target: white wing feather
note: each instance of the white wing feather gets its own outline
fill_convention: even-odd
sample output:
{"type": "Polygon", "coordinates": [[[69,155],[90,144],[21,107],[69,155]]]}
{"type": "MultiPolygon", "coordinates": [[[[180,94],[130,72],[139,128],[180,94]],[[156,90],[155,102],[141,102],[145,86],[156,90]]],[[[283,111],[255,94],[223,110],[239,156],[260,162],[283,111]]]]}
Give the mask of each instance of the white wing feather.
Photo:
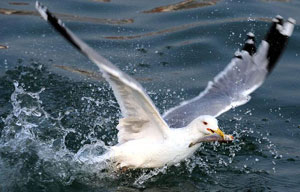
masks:
{"type": "Polygon", "coordinates": [[[37,2],[36,4],[36,8],[45,20],[47,21],[64,37],[82,53],[94,62],[99,68],[102,71],[103,75],[112,87],[114,94],[120,106],[122,114],[124,118],[120,120],[118,127],[119,131],[118,138],[120,144],[130,140],[142,138],[147,138],[155,140],[162,140],[168,136],[170,129],[161,116],[150,98],[139,83],[129,76],[120,70],[110,62],[100,55],[75,35],[59,20],[50,13],[48,9],[37,2]]]}

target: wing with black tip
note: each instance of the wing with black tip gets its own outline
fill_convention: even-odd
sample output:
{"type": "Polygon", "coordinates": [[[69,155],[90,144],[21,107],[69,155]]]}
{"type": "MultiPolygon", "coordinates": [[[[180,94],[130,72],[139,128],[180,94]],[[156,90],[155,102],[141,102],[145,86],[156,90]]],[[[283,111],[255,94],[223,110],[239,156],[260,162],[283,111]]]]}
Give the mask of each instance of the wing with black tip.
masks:
{"type": "Polygon", "coordinates": [[[149,138],[155,140],[162,140],[168,137],[169,133],[169,128],[168,126],[161,116],[150,98],[139,83],[116,67],[110,62],[96,52],[67,28],[61,21],[54,16],[52,14],[48,9],[36,1],[36,8],[43,18],[51,24],[63,37],[97,65],[112,88],[115,96],[121,109],[123,119],[121,119],[117,128],[119,129],[118,138],[119,143],[123,143],[132,140],[142,138],[149,138]]]}
{"type": "Polygon", "coordinates": [[[253,33],[247,33],[248,37],[242,50],[236,52],[234,57],[225,69],[216,76],[213,80],[209,82],[205,90],[200,95],[169,110],[163,115],[163,117],[170,127],[183,127],[189,124],[194,119],[202,115],[211,115],[216,117],[225,112],[233,108],[244,104],[250,100],[250,94],[260,86],[261,86],[265,79],[275,66],[287,43],[288,38],[290,37],[294,29],[295,21],[291,18],[284,22],[281,16],[277,16],[273,21],[269,31],[257,50],[255,46],[255,38],[253,33]]]}

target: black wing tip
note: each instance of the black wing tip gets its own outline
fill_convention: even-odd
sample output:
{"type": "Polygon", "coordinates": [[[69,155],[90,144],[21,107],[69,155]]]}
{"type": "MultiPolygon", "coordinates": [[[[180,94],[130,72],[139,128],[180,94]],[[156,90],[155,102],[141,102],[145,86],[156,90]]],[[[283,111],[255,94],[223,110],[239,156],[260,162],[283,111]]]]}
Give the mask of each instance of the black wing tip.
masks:
{"type": "Polygon", "coordinates": [[[250,32],[248,32],[247,35],[247,39],[246,39],[244,47],[241,49],[248,52],[251,56],[255,54],[256,50],[255,41],[255,37],[254,33],[250,32]]]}
{"type": "Polygon", "coordinates": [[[235,51],[234,58],[240,59],[243,59],[241,54],[240,51],[237,51],[236,53],[235,51]]]}
{"type": "Polygon", "coordinates": [[[287,45],[288,39],[292,34],[294,29],[294,26],[296,23],[295,19],[289,18],[285,22],[284,18],[279,15],[278,15],[271,21],[273,22],[265,38],[265,40],[269,45],[267,56],[269,63],[267,67],[268,72],[270,73],[273,69],[275,66],[277,61],[287,45]]]}
{"type": "Polygon", "coordinates": [[[273,34],[277,34],[276,33],[282,36],[290,37],[292,35],[294,28],[295,23],[296,25],[296,20],[292,18],[288,18],[285,22],[284,19],[279,15],[276,16],[276,17],[272,19],[272,24],[268,33],[265,39],[269,44],[271,42],[267,41],[272,39],[271,37],[275,35],[273,34]]]}
{"type": "Polygon", "coordinates": [[[37,1],[36,2],[35,6],[37,10],[44,20],[51,24],[56,30],[63,34],[66,33],[66,30],[64,25],[62,21],[54,16],[49,10],[48,8],[37,1]]]}
{"type": "Polygon", "coordinates": [[[44,20],[46,20],[47,22],[48,18],[48,12],[47,14],[48,10],[47,7],[46,7],[40,3],[41,2],[36,1],[35,7],[44,20]]]}
{"type": "Polygon", "coordinates": [[[255,37],[254,33],[250,32],[247,33],[247,38],[249,39],[253,39],[251,40],[255,41],[255,37]]]}
{"type": "Polygon", "coordinates": [[[294,26],[296,24],[296,20],[292,18],[288,18],[288,22],[292,23],[294,26]]]}
{"type": "Polygon", "coordinates": [[[36,2],[35,7],[44,20],[48,22],[54,27],[57,29],[59,28],[59,26],[63,27],[63,24],[61,20],[56,18],[49,10],[48,8],[37,1],[36,2]]]}
{"type": "Polygon", "coordinates": [[[36,2],[35,6],[38,11],[44,20],[51,24],[52,28],[53,27],[64,37],[74,46],[78,49],[81,50],[81,48],[79,44],[74,40],[74,36],[72,36],[72,33],[67,29],[62,21],[54,16],[48,9],[48,8],[37,1],[36,2]]]}
{"type": "Polygon", "coordinates": [[[284,18],[280,15],[276,15],[274,19],[274,21],[278,24],[282,25],[284,21],[284,18]]]}
{"type": "MultiPolygon", "coordinates": [[[[267,54],[267,58],[269,61],[267,68],[269,74],[272,71],[276,64],[281,54],[286,46],[288,39],[292,34],[296,23],[296,20],[292,18],[289,18],[285,21],[283,17],[279,15],[276,16],[276,17],[272,19],[272,24],[265,38],[265,40],[269,45],[268,51],[267,54]]],[[[247,38],[243,47],[242,50],[248,52],[252,57],[256,52],[255,39],[255,35],[251,32],[247,32],[247,38]]],[[[242,59],[241,53],[237,52],[234,57],[237,58],[242,59]]]]}

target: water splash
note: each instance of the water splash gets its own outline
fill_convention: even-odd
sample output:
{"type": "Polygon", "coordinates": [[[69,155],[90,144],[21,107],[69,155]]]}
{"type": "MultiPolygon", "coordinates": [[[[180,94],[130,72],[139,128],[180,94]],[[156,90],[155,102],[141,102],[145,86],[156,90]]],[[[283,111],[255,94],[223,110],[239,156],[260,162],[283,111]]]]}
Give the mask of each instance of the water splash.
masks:
{"type": "MultiPolygon", "coordinates": [[[[25,91],[22,85],[14,80],[14,91],[11,95],[10,101],[13,107],[12,111],[6,118],[2,119],[4,123],[4,127],[1,133],[0,144],[0,170],[5,173],[5,178],[1,175],[0,180],[3,181],[8,177],[12,177],[11,182],[6,184],[8,186],[0,186],[5,188],[7,187],[29,185],[31,178],[44,184],[57,180],[65,185],[69,185],[75,180],[80,180],[77,175],[85,175],[89,176],[93,173],[102,173],[102,169],[107,169],[107,165],[108,157],[104,155],[108,148],[102,141],[98,141],[90,145],[86,145],[76,152],[70,151],[66,145],[66,139],[69,134],[76,131],[72,128],[66,128],[62,126],[62,119],[70,113],[67,111],[63,114],[59,113],[58,117],[54,117],[44,110],[40,96],[45,89],[43,88],[36,92],[25,91]],[[26,169],[29,169],[23,173],[21,172],[26,169]],[[18,172],[22,173],[17,176],[18,172]],[[26,180],[23,178],[29,178],[26,180]]],[[[108,174],[98,175],[98,179],[111,176],[108,174]]],[[[89,134],[89,138],[93,137],[89,134]]]]}
{"type": "MultiPolygon", "coordinates": [[[[173,166],[156,169],[132,171],[125,173],[116,173],[109,161],[109,147],[117,143],[115,127],[120,114],[119,108],[108,86],[104,84],[100,86],[91,83],[79,85],[58,77],[52,77],[39,65],[28,70],[23,68],[19,75],[15,75],[17,81],[10,82],[14,87],[9,99],[12,108],[6,117],[2,116],[3,126],[0,139],[0,171],[6,174],[0,175],[0,182],[6,184],[1,188],[8,189],[21,189],[34,183],[37,190],[45,188],[53,183],[58,183],[63,186],[68,186],[76,184],[109,188],[120,185],[141,188],[145,188],[166,179],[174,177],[190,178],[199,175],[196,180],[200,182],[211,182],[222,183],[222,176],[218,176],[223,172],[235,172],[247,174],[256,172],[255,166],[263,162],[266,156],[275,156],[271,163],[275,169],[276,158],[281,158],[275,147],[265,132],[254,131],[256,125],[242,117],[247,116],[252,117],[253,110],[247,109],[244,113],[240,112],[233,118],[229,117],[226,126],[234,127],[226,132],[233,132],[235,140],[232,144],[224,144],[214,143],[201,145],[199,149],[193,157],[173,166]],[[38,79],[38,83],[46,82],[30,88],[38,79]],[[59,92],[53,92],[57,89],[52,87],[59,87],[59,92]],[[4,182],[8,177],[10,182],[4,182]],[[28,82],[31,77],[33,81],[28,82]],[[53,94],[55,98],[50,97],[53,94]],[[59,79],[55,81],[51,79],[59,79]]],[[[149,93],[161,109],[173,102],[170,98],[180,100],[184,99],[187,92],[183,89],[175,92],[170,90],[149,93]]]]}

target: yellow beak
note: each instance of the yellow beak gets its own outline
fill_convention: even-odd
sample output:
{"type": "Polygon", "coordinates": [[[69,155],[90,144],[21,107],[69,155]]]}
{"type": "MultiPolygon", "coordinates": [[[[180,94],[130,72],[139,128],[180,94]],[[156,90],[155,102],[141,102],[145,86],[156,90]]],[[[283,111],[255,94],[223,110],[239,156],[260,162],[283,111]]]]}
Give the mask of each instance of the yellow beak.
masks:
{"type": "Polygon", "coordinates": [[[216,133],[222,137],[224,140],[225,138],[225,133],[224,135],[223,131],[221,131],[218,127],[217,131],[214,132],[216,133]]]}
{"type": "MultiPolygon", "coordinates": [[[[220,141],[219,138],[216,137],[216,135],[214,135],[215,133],[222,137],[223,140],[226,140],[225,135],[223,132],[223,130],[222,132],[219,128],[215,131],[214,131],[210,129],[207,130],[209,131],[213,134],[211,135],[202,137],[198,140],[195,142],[193,142],[189,144],[189,148],[201,142],[209,142],[220,141]]],[[[233,137],[229,135],[226,136],[230,136],[231,139],[232,137],[231,142],[233,139],[233,137]]]]}

